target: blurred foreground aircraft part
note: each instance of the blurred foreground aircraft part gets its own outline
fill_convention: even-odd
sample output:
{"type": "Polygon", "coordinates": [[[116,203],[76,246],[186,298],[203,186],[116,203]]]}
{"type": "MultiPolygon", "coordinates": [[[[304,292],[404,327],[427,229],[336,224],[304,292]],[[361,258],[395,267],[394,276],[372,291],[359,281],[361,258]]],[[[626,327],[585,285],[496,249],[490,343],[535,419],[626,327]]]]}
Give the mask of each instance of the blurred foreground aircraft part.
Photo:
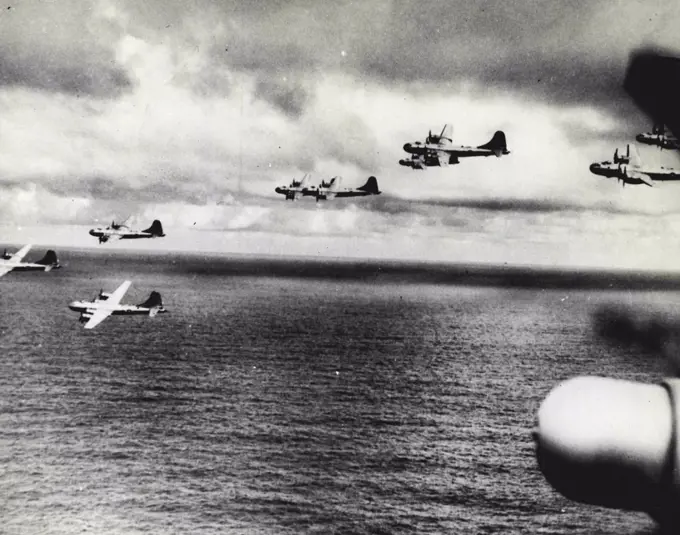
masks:
{"type": "MultiPolygon", "coordinates": [[[[579,377],[565,381],[552,390],[542,403],[538,413],[538,426],[534,433],[538,464],[547,481],[560,493],[574,501],[612,508],[646,512],[659,523],[664,532],[680,533],[680,379],[666,379],[658,385],[598,377],[579,377]]],[[[659,50],[646,49],[633,52],[623,86],[637,105],[657,123],[667,125],[676,138],[680,138],[680,58],[659,50]]],[[[598,334],[613,341],[638,344],[654,352],[667,353],[678,345],[673,331],[655,319],[646,324],[630,320],[636,316],[625,313],[619,314],[604,311],[595,318],[598,334]]]]}
{"type": "Polygon", "coordinates": [[[680,379],[667,379],[660,385],[648,384],[598,377],[579,377],[560,383],[543,401],[538,414],[538,428],[534,433],[537,449],[538,465],[549,483],[559,492],[571,500],[605,507],[646,512],[665,529],[677,529],[680,525],[680,442],[678,438],[678,427],[680,423],[680,379]]]}
{"type": "Polygon", "coordinates": [[[641,304],[634,306],[626,306],[611,304],[599,307],[592,315],[592,321],[594,332],[599,338],[616,348],[632,348],[640,358],[661,359],[664,369],[663,374],[671,376],[680,377],[680,317],[675,311],[659,308],[652,310],[648,309],[641,304]]]}
{"type": "Polygon", "coordinates": [[[652,49],[645,49],[633,53],[629,63],[624,82],[624,87],[637,105],[657,123],[667,125],[676,138],[680,139],[680,58],[673,56],[669,53],[652,49]]]}

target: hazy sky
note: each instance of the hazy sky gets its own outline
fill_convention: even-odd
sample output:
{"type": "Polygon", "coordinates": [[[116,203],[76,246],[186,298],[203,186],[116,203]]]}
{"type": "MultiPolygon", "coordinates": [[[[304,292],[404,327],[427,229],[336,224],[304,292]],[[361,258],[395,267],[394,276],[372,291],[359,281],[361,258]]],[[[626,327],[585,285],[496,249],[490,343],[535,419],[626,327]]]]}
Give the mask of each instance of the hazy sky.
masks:
{"type": "MultiPolygon", "coordinates": [[[[55,1],[20,0],[0,9],[0,230],[3,242],[95,246],[86,229],[99,223],[131,216],[142,226],[159,217],[169,237],[136,247],[272,253],[320,254],[528,263],[656,267],[671,269],[680,264],[680,185],[624,188],[588,172],[589,163],[610,158],[614,150],[651,126],[621,89],[629,53],[648,44],[680,52],[680,15],[671,2],[627,1],[358,1],[354,2],[153,0],[55,1]],[[468,160],[456,166],[419,172],[398,165],[404,142],[419,139],[451,122],[455,142],[477,145],[488,141],[495,130],[505,130],[511,156],[468,160]],[[362,184],[369,175],[376,175],[384,195],[377,199],[286,202],[272,190],[309,171],[316,180],[340,174],[347,186],[362,184]]],[[[645,147],[642,157],[669,165],[678,157],[645,147]]]]}

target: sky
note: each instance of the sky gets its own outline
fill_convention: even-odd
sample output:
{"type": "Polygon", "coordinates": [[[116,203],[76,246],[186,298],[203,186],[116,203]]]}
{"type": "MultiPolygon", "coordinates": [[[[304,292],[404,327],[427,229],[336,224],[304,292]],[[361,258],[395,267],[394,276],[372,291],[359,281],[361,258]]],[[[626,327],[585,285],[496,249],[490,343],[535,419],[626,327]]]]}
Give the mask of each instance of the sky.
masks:
{"type": "MultiPolygon", "coordinates": [[[[151,248],[182,251],[325,256],[675,270],[680,266],[680,184],[626,188],[589,172],[590,163],[604,160],[652,126],[621,88],[630,52],[645,45],[680,53],[679,14],[671,3],[656,1],[428,1],[311,1],[23,0],[0,5],[0,242],[65,247],[151,248]],[[457,166],[416,171],[398,165],[404,143],[423,139],[429,130],[438,130],[452,123],[454,142],[467,145],[485,144],[497,129],[506,132],[510,156],[462,160],[457,166]],[[311,172],[315,183],[339,174],[345,186],[359,186],[373,174],[383,193],[376,198],[285,202],[273,189],[311,172]],[[87,229],[127,218],[141,229],[160,218],[168,235],[165,239],[98,245],[87,229]]],[[[644,161],[680,167],[679,155],[640,146],[644,161]]]]}

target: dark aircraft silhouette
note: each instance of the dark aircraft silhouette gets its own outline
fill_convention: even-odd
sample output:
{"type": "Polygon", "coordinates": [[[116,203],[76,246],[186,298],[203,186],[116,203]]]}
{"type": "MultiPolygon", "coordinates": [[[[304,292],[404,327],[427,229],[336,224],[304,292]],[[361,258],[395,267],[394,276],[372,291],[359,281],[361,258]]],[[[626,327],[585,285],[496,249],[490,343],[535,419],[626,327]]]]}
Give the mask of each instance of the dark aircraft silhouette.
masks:
{"type": "Polygon", "coordinates": [[[439,135],[433,135],[430,130],[425,142],[417,141],[405,144],[402,149],[411,155],[411,159],[398,160],[400,165],[420,170],[433,166],[445,167],[459,163],[459,158],[464,157],[495,156],[500,157],[511,153],[507,149],[506,138],[504,132],[498,130],[489,142],[479,146],[467,146],[453,145],[450,126],[446,124],[439,135]]]}
{"type": "Polygon", "coordinates": [[[110,240],[135,239],[147,239],[164,237],[165,236],[161,222],[158,220],[154,220],[149,228],[142,230],[136,230],[130,229],[126,223],[117,224],[114,220],[109,227],[103,228],[96,228],[89,231],[90,235],[98,238],[100,244],[105,243],[110,240]]]}

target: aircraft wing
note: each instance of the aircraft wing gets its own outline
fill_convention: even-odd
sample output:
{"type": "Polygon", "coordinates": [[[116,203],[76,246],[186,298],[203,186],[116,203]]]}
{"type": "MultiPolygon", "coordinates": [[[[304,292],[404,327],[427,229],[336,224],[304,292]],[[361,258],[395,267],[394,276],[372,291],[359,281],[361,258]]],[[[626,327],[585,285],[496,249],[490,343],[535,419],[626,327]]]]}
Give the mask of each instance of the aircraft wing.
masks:
{"type": "Polygon", "coordinates": [[[120,223],[118,224],[120,229],[128,229],[129,231],[130,225],[130,221],[132,220],[133,216],[131,215],[124,220],[120,223]]]}
{"type": "Polygon", "coordinates": [[[122,229],[116,229],[118,230],[111,233],[107,233],[105,230],[104,235],[105,241],[116,241],[121,239],[123,234],[122,234],[118,232],[122,229]]]}
{"type": "Polygon", "coordinates": [[[12,271],[20,261],[24,258],[31,248],[31,245],[26,245],[18,251],[12,255],[10,259],[0,262],[0,277],[12,271]]]}
{"type": "Polygon", "coordinates": [[[26,255],[30,250],[32,246],[30,245],[25,245],[25,246],[20,249],[20,250],[13,254],[10,260],[10,262],[15,263],[17,263],[21,261],[26,255]]]}
{"type": "Polygon", "coordinates": [[[87,311],[91,314],[89,319],[84,326],[85,329],[92,329],[112,314],[113,310],[107,309],[93,309],[87,311]]]}
{"type": "Polygon", "coordinates": [[[112,293],[111,293],[106,301],[108,304],[115,305],[119,303],[131,284],[131,281],[125,281],[112,293]]]}
{"type": "Polygon", "coordinates": [[[309,174],[305,174],[301,181],[299,185],[300,188],[303,189],[308,187],[311,180],[311,175],[309,174]]]}
{"type": "Polygon", "coordinates": [[[628,171],[628,176],[635,179],[639,180],[645,184],[650,187],[654,187],[653,181],[650,176],[646,174],[639,171],[628,171]]]}
{"type": "Polygon", "coordinates": [[[440,139],[443,139],[452,140],[452,133],[453,129],[452,125],[448,124],[446,124],[443,129],[440,135],[440,139]]]}

